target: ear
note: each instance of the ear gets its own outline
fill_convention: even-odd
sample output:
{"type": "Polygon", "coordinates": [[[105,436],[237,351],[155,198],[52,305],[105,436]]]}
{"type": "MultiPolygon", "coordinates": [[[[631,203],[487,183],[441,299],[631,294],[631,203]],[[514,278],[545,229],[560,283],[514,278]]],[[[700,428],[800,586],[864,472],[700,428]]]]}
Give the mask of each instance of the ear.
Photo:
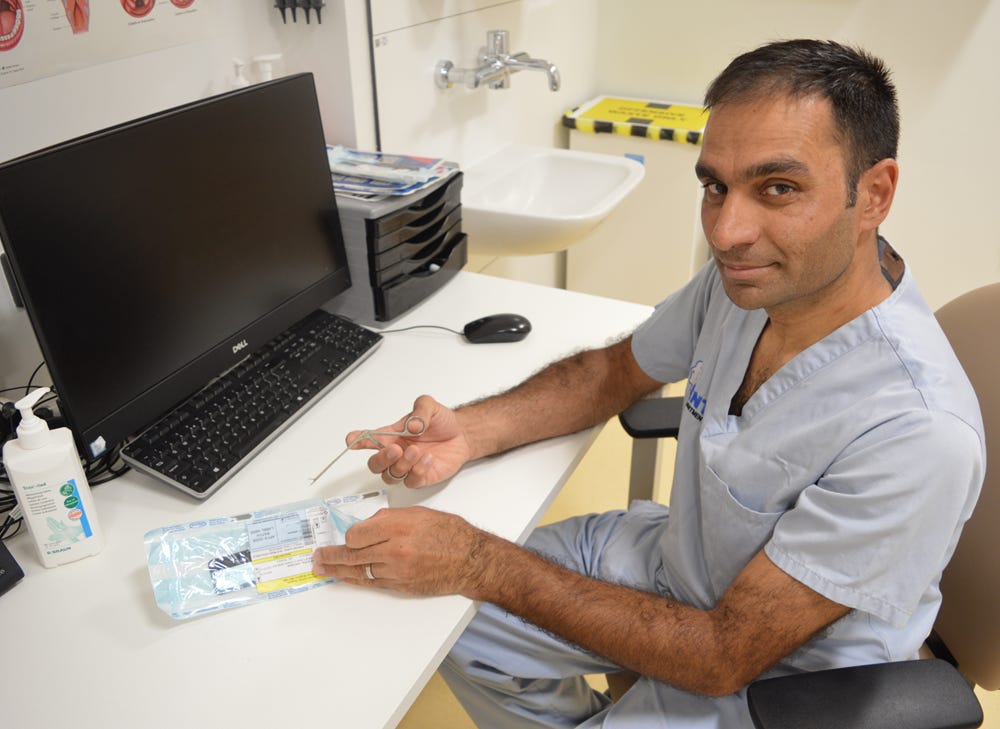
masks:
{"type": "Polygon", "coordinates": [[[888,214],[892,204],[899,176],[899,170],[898,163],[893,159],[883,159],[871,167],[860,177],[859,184],[858,205],[861,211],[861,223],[864,230],[875,230],[884,220],[888,214]]]}

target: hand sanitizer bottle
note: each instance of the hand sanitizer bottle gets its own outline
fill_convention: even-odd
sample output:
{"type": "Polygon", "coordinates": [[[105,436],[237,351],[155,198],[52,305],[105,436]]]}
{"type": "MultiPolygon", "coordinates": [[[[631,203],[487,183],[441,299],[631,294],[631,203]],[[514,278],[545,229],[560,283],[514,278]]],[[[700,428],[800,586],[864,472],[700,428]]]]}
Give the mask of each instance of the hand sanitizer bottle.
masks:
{"type": "Polygon", "coordinates": [[[33,407],[50,388],[39,388],[14,404],[21,414],[16,440],[8,441],[3,448],[3,461],[42,564],[46,567],[54,567],[95,554],[103,548],[103,536],[99,528],[91,494],[71,432],[67,427],[50,431],[46,422],[34,414],[33,407]]]}

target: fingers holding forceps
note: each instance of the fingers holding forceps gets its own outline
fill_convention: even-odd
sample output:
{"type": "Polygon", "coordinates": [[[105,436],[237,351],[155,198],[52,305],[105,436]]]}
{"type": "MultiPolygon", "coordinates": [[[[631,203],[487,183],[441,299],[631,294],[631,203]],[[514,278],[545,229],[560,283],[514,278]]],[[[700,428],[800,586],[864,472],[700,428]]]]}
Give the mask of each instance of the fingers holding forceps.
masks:
{"type": "MultiPolygon", "coordinates": [[[[402,431],[368,429],[360,431],[336,457],[332,460],[315,476],[309,481],[313,483],[320,479],[339,459],[361,442],[368,441],[380,449],[386,447],[377,437],[417,437],[425,432],[427,425],[423,417],[410,414],[403,422],[402,431]]],[[[387,469],[387,473],[392,480],[402,481],[406,476],[398,476],[387,469]]]]}

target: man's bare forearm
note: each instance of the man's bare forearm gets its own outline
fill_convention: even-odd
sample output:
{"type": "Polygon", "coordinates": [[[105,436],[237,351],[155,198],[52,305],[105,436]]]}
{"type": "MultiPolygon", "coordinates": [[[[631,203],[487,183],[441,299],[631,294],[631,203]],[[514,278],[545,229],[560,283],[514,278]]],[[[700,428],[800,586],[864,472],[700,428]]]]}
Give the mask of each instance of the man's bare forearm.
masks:
{"type": "Polygon", "coordinates": [[[502,394],[469,404],[459,409],[457,415],[477,457],[498,453],[531,442],[574,432],[603,422],[660,385],[640,369],[631,352],[631,337],[605,348],[584,351],[551,364],[521,384],[502,394]]]}
{"type": "Polygon", "coordinates": [[[482,534],[476,561],[482,566],[464,592],[473,599],[494,603],[540,627],[633,671],[689,691],[710,695],[725,695],[741,688],[828,624],[846,614],[847,610],[788,578],[761,553],[748,566],[715,608],[705,611],[657,595],[587,577],[554,564],[522,548],[494,536],[482,534]]]}
{"type": "Polygon", "coordinates": [[[364,586],[372,582],[365,569],[374,567],[379,586],[417,595],[457,594],[493,604],[529,622],[635,672],[690,691],[721,696],[737,690],[835,620],[846,614],[848,609],[819,594],[775,566],[762,551],[752,558],[713,607],[704,610],[654,594],[578,574],[497,536],[476,528],[458,516],[421,507],[386,509],[353,526],[346,534],[346,545],[321,547],[314,556],[314,572],[364,586]]]}

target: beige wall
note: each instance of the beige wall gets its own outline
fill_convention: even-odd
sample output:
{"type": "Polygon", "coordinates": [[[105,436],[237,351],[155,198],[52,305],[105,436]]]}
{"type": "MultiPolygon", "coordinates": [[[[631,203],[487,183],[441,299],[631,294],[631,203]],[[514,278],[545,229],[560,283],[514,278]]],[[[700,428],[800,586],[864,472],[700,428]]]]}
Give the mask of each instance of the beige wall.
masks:
{"type": "MultiPolygon", "coordinates": [[[[384,46],[375,49],[383,149],[412,149],[452,156],[467,165],[504,140],[567,146],[566,136],[557,123],[562,111],[601,93],[698,102],[710,80],[735,54],[769,40],[794,37],[831,38],[865,46],[888,61],[899,87],[903,126],[900,160],[903,174],[894,210],[883,229],[914,270],[931,305],[936,307],[966,289],[1000,279],[1000,234],[989,216],[992,171],[1000,167],[1000,148],[992,129],[1000,113],[1000,85],[996,81],[1000,35],[1000,0],[962,0],[946,7],[933,0],[721,0],[710,3],[682,4],[657,0],[455,0],[417,5],[399,0],[374,0],[375,6],[388,6],[384,46]],[[439,57],[470,66],[488,27],[509,28],[514,50],[525,50],[556,62],[563,72],[564,88],[554,95],[544,89],[540,79],[519,74],[508,91],[437,91],[427,81],[428,70],[439,57]],[[429,22],[412,14],[431,8],[440,19],[429,22]]],[[[494,260],[473,259],[472,265],[493,273],[554,284],[561,283],[562,256],[494,260]]],[[[663,256],[628,252],[639,260],[660,260],[663,256]]],[[[594,248],[621,244],[617,241],[587,242],[594,248]]],[[[692,247],[687,242],[678,248],[687,257],[692,247]]]]}
{"type": "Polygon", "coordinates": [[[901,181],[893,211],[882,229],[916,273],[927,299],[935,308],[965,290],[1000,279],[1000,229],[992,216],[995,194],[991,176],[1000,168],[1000,145],[994,128],[1000,115],[1000,50],[1000,0],[962,0],[946,4],[931,0],[729,0],[683,5],[652,0],[600,0],[597,84],[600,93],[641,95],[678,100],[699,99],[710,79],[736,54],[770,40],[795,37],[819,37],[859,44],[884,58],[895,74],[902,114],[901,181]]]}

